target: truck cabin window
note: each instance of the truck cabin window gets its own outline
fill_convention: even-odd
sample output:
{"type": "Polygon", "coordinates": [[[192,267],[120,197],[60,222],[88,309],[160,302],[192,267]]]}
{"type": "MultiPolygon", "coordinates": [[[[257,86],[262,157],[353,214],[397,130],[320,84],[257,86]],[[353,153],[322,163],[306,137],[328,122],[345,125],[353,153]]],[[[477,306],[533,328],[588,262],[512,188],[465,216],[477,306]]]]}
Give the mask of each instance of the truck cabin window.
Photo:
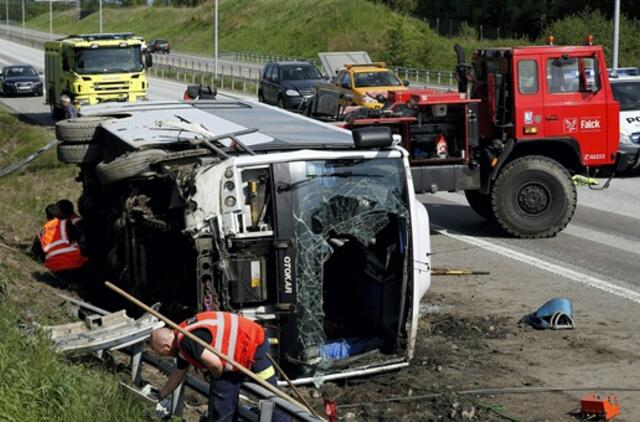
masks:
{"type": "Polygon", "coordinates": [[[346,89],[350,89],[351,87],[351,78],[349,73],[344,73],[344,74],[341,81],[341,86],[346,89]]]}
{"type": "Polygon", "coordinates": [[[528,94],[534,94],[538,92],[538,73],[537,62],[534,60],[523,60],[518,62],[518,85],[520,93],[525,95],[528,94]]]}
{"type": "Polygon", "coordinates": [[[355,87],[361,88],[366,87],[395,86],[402,86],[401,82],[393,73],[386,71],[379,71],[377,72],[361,72],[355,74],[355,87]]]}
{"type": "Polygon", "coordinates": [[[75,50],[75,71],[80,74],[109,73],[124,73],[140,71],[143,69],[142,57],[139,46],[130,46],[128,47],[85,48],[75,50]]]}
{"type": "Polygon", "coordinates": [[[568,93],[584,91],[591,91],[594,86],[596,91],[599,89],[596,76],[597,72],[595,65],[595,59],[591,57],[584,57],[580,58],[572,57],[560,57],[547,59],[547,84],[549,93],[568,93]],[[582,69],[587,79],[582,84],[586,86],[581,86],[580,79],[580,73],[582,69]]]}

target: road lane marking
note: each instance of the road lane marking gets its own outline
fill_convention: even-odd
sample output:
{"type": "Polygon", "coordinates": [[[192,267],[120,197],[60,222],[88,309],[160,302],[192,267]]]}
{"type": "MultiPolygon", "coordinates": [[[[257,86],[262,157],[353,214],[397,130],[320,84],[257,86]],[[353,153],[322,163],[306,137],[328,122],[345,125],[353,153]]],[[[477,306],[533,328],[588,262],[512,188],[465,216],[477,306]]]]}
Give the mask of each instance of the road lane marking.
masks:
{"type": "MultiPolygon", "coordinates": [[[[629,253],[640,255],[640,242],[623,237],[611,234],[604,231],[596,230],[577,224],[572,222],[562,230],[561,234],[569,235],[629,253]]],[[[443,199],[450,202],[461,205],[468,206],[466,199],[459,193],[439,193],[438,196],[443,199]]],[[[605,208],[601,209],[582,204],[577,206],[597,209],[609,213],[614,212],[605,208]]],[[[429,203],[429,205],[438,205],[435,203],[429,203]]],[[[618,215],[626,216],[627,215],[619,214],[618,215]]],[[[637,216],[632,217],[637,219],[637,216]]]]}
{"type": "Polygon", "coordinates": [[[635,291],[615,284],[590,275],[583,273],[531,256],[525,254],[512,249],[488,242],[484,240],[452,231],[436,224],[431,224],[434,231],[440,234],[514,260],[582,284],[640,304],[640,292],[635,291]]]}
{"type": "Polygon", "coordinates": [[[592,229],[582,226],[574,224],[570,224],[562,231],[568,234],[589,241],[620,250],[627,253],[640,254],[640,242],[617,236],[604,232],[592,229]]]}

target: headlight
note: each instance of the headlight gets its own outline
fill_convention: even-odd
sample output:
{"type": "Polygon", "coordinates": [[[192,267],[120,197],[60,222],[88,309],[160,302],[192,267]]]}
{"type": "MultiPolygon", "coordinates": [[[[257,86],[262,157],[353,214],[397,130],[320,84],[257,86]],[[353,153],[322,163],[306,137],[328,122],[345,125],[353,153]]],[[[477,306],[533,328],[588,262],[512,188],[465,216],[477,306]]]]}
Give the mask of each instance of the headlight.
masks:
{"type": "Polygon", "coordinates": [[[35,86],[39,86],[42,85],[42,81],[38,81],[34,83],[35,86]]]}
{"type": "Polygon", "coordinates": [[[10,81],[5,81],[5,84],[11,86],[13,86],[15,83],[16,82],[10,81]]]}
{"type": "Polygon", "coordinates": [[[620,133],[619,136],[619,144],[631,144],[633,143],[632,139],[630,135],[624,133],[620,133]]]}
{"type": "Polygon", "coordinates": [[[231,196],[227,196],[224,201],[225,206],[231,208],[235,206],[236,202],[236,201],[235,197],[231,196]]]}
{"type": "Polygon", "coordinates": [[[363,103],[370,104],[374,103],[378,103],[378,101],[371,97],[367,95],[363,95],[362,98],[363,103]]]}
{"type": "Polygon", "coordinates": [[[300,95],[298,91],[293,89],[287,89],[285,92],[287,96],[298,96],[300,95]]]}

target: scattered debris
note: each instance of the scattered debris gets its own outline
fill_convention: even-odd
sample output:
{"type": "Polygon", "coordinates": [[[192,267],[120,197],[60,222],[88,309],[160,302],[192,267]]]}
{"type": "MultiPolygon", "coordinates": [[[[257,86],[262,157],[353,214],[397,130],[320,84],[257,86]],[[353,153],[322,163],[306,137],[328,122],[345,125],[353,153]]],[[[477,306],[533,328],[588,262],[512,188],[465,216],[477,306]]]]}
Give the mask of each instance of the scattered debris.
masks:
{"type": "Polygon", "coordinates": [[[605,398],[596,394],[585,396],[581,401],[581,417],[591,419],[596,418],[600,418],[605,421],[609,421],[620,414],[617,396],[613,395],[609,395],[605,398]]]}
{"type": "Polygon", "coordinates": [[[537,329],[551,329],[555,330],[566,329],[571,329],[575,328],[572,305],[571,301],[567,298],[555,298],[550,300],[540,307],[537,311],[522,318],[521,322],[525,323],[537,329]]]}
{"type": "Polygon", "coordinates": [[[146,314],[136,320],[127,316],[125,311],[121,310],[107,315],[89,315],[83,321],[53,326],[43,327],[48,331],[55,348],[59,352],[65,352],[72,351],[82,353],[87,353],[102,350],[117,350],[130,345],[142,342],[148,337],[152,330],[165,325],[152,315],[146,314]]]}
{"type": "Polygon", "coordinates": [[[479,275],[489,275],[490,273],[489,271],[479,270],[456,269],[440,268],[432,268],[431,273],[432,275],[443,276],[448,276],[479,275]]]}
{"type": "Polygon", "coordinates": [[[588,177],[581,175],[574,175],[572,178],[574,185],[579,186],[592,186],[600,184],[597,180],[590,177],[588,177]]]}

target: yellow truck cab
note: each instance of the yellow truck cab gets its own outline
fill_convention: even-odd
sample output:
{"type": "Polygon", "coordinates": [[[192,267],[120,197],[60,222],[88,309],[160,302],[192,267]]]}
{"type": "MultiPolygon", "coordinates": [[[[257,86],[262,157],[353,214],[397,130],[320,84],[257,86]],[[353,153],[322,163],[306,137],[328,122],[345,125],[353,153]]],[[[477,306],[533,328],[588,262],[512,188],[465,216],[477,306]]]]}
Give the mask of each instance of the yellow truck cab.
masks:
{"type": "Polygon", "coordinates": [[[127,101],[132,102],[146,98],[148,84],[145,74],[145,67],[151,66],[151,56],[141,54],[142,41],[134,37],[133,33],[106,33],[97,34],[71,35],[61,39],[45,42],[45,69],[46,101],[50,106],[54,117],[60,114],[60,96],[66,93],[78,106],[113,101],[127,101]]]}

